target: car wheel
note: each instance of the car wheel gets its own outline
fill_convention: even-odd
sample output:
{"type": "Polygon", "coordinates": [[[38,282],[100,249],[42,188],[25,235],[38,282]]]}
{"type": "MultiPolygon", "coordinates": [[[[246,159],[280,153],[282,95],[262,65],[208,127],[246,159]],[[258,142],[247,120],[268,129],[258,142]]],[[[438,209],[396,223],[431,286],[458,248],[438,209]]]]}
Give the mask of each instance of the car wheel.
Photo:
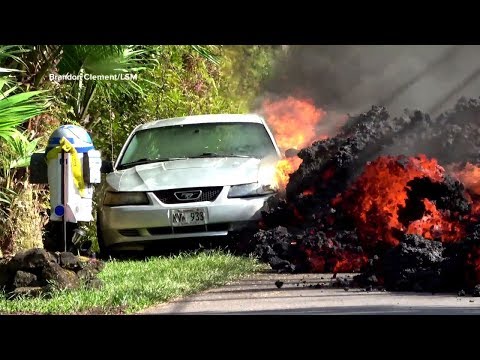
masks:
{"type": "Polygon", "coordinates": [[[104,241],[101,226],[99,220],[97,216],[96,226],[97,224],[97,239],[99,250],[99,258],[101,259],[108,260],[112,255],[112,253],[110,249],[105,245],[104,241]]]}

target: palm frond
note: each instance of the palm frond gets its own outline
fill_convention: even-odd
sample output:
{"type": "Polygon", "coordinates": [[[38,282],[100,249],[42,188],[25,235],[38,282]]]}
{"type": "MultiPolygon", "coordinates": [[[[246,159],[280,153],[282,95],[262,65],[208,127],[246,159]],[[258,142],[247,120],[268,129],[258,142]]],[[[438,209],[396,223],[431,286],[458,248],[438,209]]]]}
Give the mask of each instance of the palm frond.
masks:
{"type": "Polygon", "coordinates": [[[18,131],[15,131],[11,138],[9,145],[12,151],[13,155],[9,165],[9,169],[16,168],[25,167],[30,164],[30,157],[35,151],[40,138],[29,140],[25,134],[18,131]]]}
{"type": "Polygon", "coordinates": [[[219,55],[216,55],[214,51],[218,49],[218,46],[214,45],[210,46],[200,45],[191,45],[191,48],[207,60],[217,65],[221,64],[220,63],[218,56],[219,55]]]}
{"type": "Polygon", "coordinates": [[[35,91],[31,92],[27,92],[14,95],[1,99],[0,100],[0,137],[4,139],[10,139],[15,132],[15,127],[21,124],[25,121],[33,117],[41,114],[46,108],[48,99],[45,95],[45,91],[35,91]]]}
{"type": "Polygon", "coordinates": [[[5,203],[3,204],[9,205],[11,204],[16,195],[16,193],[14,190],[5,188],[0,188],[0,203],[5,203]]]}
{"type": "Polygon", "coordinates": [[[22,62],[22,61],[19,55],[26,53],[31,51],[31,48],[29,46],[19,45],[2,45],[4,46],[0,46],[0,61],[5,60],[3,59],[9,58],[14,60],[18,62],[22,62]]]}
{"type": "Polygon", "coordinates": [[[118,45],[65,45],[63,48],[63,53],[62,58],[59,64],[59,72],[63,74],[71,73],[72,74],[78,74],[82,68],[88,74],[112,74],[112,69],[116,69],[121,61],[124,46],[118,45]]]}
{"type": "MultiPolygon", "coordinates": [[[[158,59],[152,55],[152,48],[142,46],[118,45],[101,45],[97,46],[77,45],[63,47],[63,57],[59,64],[59,72],[63,73],[100,75],[123,74],[138,74],[158,64],[158,59]]],[[[116,81],[108,80],[82,78],[71,85],[71,95],[69,102],[74,110],[75,117],[79,122],[86,116],[89,105],[93,97],[110,98],[116,99],[140,97],[145,96],[141,84],[143,79],[127,81],[123,80],[116,81]]]]}
{"type": "Polygon", "coordinates": [[[17,69],[13,69],[5,68],[0,67],[0,74],[5,74],[15,72],[21,72],[21,71],[17,69]]]}

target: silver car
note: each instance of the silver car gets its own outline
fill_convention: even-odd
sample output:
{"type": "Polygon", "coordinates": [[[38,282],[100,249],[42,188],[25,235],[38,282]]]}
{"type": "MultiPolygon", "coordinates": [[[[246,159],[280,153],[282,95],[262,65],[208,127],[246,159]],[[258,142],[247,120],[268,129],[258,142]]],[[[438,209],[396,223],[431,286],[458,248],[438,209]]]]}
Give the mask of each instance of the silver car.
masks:
{"type": "Polygon", "coordinates": [[[267,199],[275,193],[275,166],[281,158],[281,153],[270,130],[261,116],[253,115],[202,115],[160,120],[138,126],[130,135],[122,149],[111,173],[107,174],[98,213],[97,224],[98,235],[101,252],[108,252],[113,249],[138,248],[152,241],[156,242],[167,239],[176,239],[224,236],[258,221],[267,199]]]}

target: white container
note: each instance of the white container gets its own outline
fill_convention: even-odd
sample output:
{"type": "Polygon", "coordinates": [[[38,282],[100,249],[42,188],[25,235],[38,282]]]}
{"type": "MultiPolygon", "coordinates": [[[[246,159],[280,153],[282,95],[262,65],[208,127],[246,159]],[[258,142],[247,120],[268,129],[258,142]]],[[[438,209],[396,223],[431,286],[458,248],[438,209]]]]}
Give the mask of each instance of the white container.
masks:
{"type": "Polygon", "coordinates": [[[46,151],[47,159],[49,158],[48,154],[53,151],[51,157],[57,152],[56,157],[49,159],[47,163],[48,173],[48,180],[50,191],[51,214],[50,219],[53,221],[62,221],[64,216],[66,221],[72,223],[93,221],[93,206],[92,202],[93,194],[93,184],[101,183],[101,161],[100,152],[95,150],[90,136],[86,130],[81,127],[74,125],[63,125],[56,129],[49,138],[49,142],[46,151]],[[74,153],[64,152],[65,166],[65,177],[62,179],[62,153],[60,148],[64,137],[68,141],[64,146],[70,143],[75,149],[74,153]],[[76,179],[72,170],[72,160],[77,160],[79,173],[76,179]],[[64,189],[62,195],[62,184],[64,184],[64,189]]]}
{"type": "MultiPolygon", "coordinates": [[[[93,195],[93,186],[90,184],[85,184],[85,188],[81,193],[75,184],[71,164],[71,154],[65,152],[65,199],[66,207],[63,207],[62,198],[62,172],[61,159],[62,155],[60,152],[57,158],[49,160],[48,165],[48,180],[50,191],[51,215],[49,220],[56,221],[62,221],[62,209],[67,222],[75,223],[80,222],[89,222],[94,220],[92,215],[93,209],[93,205],[92,201],[93,195]]],[[[82,165],[83,153],[78,153],[77,155],[82,165]]]]}

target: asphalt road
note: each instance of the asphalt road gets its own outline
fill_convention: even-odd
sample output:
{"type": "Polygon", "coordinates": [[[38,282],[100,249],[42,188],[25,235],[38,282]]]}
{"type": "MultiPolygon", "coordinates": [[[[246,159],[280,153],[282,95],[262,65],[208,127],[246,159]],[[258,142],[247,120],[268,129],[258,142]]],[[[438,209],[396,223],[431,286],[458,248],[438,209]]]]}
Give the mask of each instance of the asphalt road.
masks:
{"type": "MultiPolygon", "coordinates": [[[[280,274],[258,274],[248,278],[186,298],[180,299],[144,310],[141,314],[232,314],[247,315],[284,314],[307,315],[334,314],[385,315],[403,314],[436,315],[463,315],[480,314],[480,298],[466,296],[460,297],[453,294],[398,293],[374,291],[368,292],[362,289],[349,288],[347,292],[344,288],[319,288],[318,284],[327,285],[332,282],[330,274],[280,274]],[[283,281],[283,286],[279,289],[275,284],[276,280],[283,281]]],[[[350,274],[340,274],[336,277],[354,276],[350,274]]]]}

